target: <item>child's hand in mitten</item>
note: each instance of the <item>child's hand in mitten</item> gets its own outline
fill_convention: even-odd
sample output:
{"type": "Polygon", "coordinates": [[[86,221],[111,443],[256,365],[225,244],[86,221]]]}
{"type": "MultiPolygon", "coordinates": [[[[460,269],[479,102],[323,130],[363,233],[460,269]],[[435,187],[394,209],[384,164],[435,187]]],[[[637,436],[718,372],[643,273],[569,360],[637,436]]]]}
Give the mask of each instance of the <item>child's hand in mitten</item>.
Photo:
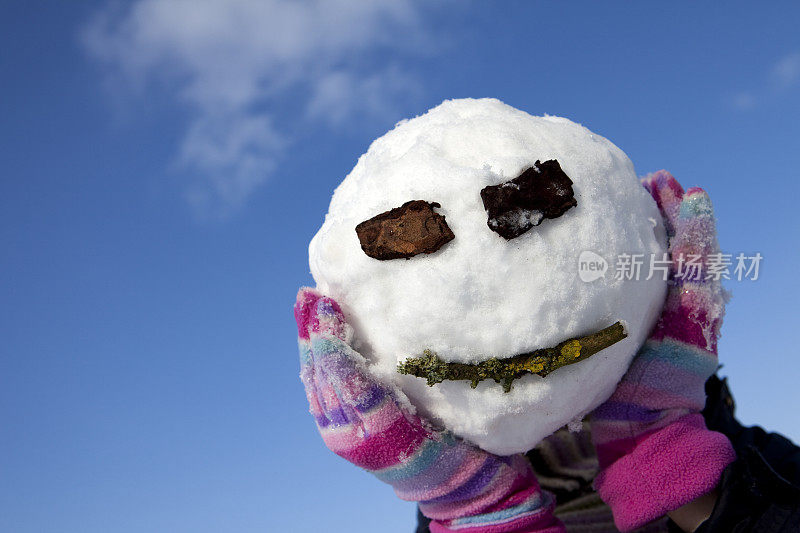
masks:
{"type": "Polygon", "coordinates": [[[400,393],[379,383],[369,375],[364,358],[350,347],[350,330],[337,303],[308,288],[300,290],[295,308],[299,334],[301,373],[311,411],[324,442],[332,451],[391,485],[400,498],[419,502],[420,510],[433,521],[430,526],[432,532],[460,531],[479,532],[563,532],[563,526],[551,515],[554,503],[551,495],[541,491],[528,461],[521,455],[498,457],[464,442],[447,432],[436,432],[409,410],[399,397],[400,393]]]}
{"type": "Polygon", "coordinates": [[[643,179],[643,184],[655,199],[664,218],[672,261],[668,293],[663,312],[652,333],[639,352],[611,398],[593,413],[591,426],[601,468],[594,484],[603,500],[611,506],[617,526],[624,531],[640,526],[682,506],[713,490],[726,466],[735,459],[731,444],[724,435],[708,430],[700,413],[705,403],[704,383],[717,369],[717,343],[724,307],[724,296],[719,279],[707,275],[706,265],[719,253],[712,207],[707,194],[700,187],[685,191],[667,171],[660,171],[643,179]]]}

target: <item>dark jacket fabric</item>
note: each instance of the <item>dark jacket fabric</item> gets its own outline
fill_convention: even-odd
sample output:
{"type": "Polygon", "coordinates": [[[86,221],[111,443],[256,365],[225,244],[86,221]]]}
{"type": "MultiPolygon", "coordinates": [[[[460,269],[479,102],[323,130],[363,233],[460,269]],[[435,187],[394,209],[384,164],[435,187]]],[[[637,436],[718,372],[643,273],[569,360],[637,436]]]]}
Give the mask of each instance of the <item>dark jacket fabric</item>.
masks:
{"type": "MultiPolygon", "coordinates": [[[[709,428],[724,433],[731,441],[737,453],[737,460],[728,467],[723,474],[719,487],[719,498],[710,518],[697,529],[695,533],[747,533],[751,532],[778,533],[800,533],[800,448],[781,435],[767,432],[758,426],[744,427],[735,418],[735,403],[725,380],[712,376],[706,384],[708,400],[703,413],[709,428]]],[[[673,524],[672,531],[680,532],[673,524]]]]}
{"type": "MultiPolygon", "coordinates": [[[[800,448],[782,435],[767,432],[758,426],[748,427],[741,425],[735,417],[735,403],[725,380],[713,375],[706,383],[707,402],[703,413],[707,426],[726,435],[732,443],[737,454],[737,460],[724,471],[718,489],[719,497],[711,516],[697,529],[695,533],[800,533],[800,448]]],[[[429,520],[418,511],[417,533],[429,533],[429,520]]],[[[670,532],[677,533],[683,531],[669,520],[665,526],[670,532]]],[[[540,466],[534,459],[537,453],[528,453],[535,471],[540,466]]],[[[575,497],[568,494],[559,494],[559,504],[566,503],[563,498],[575,497]]]]}

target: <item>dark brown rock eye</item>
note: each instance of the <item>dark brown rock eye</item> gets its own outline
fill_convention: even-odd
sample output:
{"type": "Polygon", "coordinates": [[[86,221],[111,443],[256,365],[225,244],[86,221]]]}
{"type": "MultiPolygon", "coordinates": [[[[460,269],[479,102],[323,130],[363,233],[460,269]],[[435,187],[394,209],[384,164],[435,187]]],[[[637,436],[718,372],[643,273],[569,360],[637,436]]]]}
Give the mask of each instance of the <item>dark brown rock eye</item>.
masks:
{"type": "Polygon", "coordinates": [[[518,177],[494,186],[488,186],[481,190],[481,196],[485,208],[488,213],[488,225],[490,229],[506,239],[512,239],[526,232],[546,218],[556,218],[565,213],[568,209],[577,205],[571,179],[564,173],[557,160],[549,160],[542,163],[537,160],[534,166],[525,170],[518,177]]]}
{"type": "Polygon", "coordinates": [[[414,200],[364,221],[355,227],[362,249],[368,256],[381,260],[408,258],[421,253],[433,253],[455,237],[448,226],[443,215],[433,212],[434,208],[442,207],[438,203],[421,200],[414,200]]]}

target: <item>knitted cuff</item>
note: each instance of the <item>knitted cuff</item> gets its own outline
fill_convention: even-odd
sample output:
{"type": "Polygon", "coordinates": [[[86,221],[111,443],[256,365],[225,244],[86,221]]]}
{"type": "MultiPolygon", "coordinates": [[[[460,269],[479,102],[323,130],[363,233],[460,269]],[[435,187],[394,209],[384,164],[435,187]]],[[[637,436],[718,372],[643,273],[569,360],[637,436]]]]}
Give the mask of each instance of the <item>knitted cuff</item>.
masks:
{"type": "Polygon", "coordinates": [[[475,533],[565,533],[564,525],[554,516],[555,499],[551,493],[539,489],[537,483],[536,487],[516,494],[504,502],[479,514],[451,520],[433,520],[429,526],[431,533],[450,533],[454,532],[475,533]]]}
{"type": "Polygon", "coordinates": [[[595,487],[602,499],[611,507],[616,525],[623,532],[640,527],[690,502],[715,488],[725,467],[736,459],[732,445],[724,435],[707,429],[701,414],[692,414],[684,417],[663,428],[638,438],[636,446],[631,452],[610,465],[596,477],[595,487]]]}

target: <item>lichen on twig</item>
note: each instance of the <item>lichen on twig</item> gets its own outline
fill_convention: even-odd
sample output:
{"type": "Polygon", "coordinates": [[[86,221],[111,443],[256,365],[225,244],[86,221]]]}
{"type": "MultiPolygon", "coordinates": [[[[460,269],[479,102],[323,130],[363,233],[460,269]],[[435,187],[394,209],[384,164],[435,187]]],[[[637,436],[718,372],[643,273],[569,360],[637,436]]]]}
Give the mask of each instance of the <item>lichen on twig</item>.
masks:
{"type": "Polygon", "coordinates": [[[617,322],[608,327],[588,335],[567,340],[552,348],[545,348],[507,358],[492,358],[473,364],[444,361],[430,350],[425,350],[422,356],[409,358],[399,364],[397,369],[399,373],[425,378],[429,387],[447,380],[469,380],[473,389],[483,380],[492,379],[496,382],[502,384],[505,393],[511,390],[513,381],[528,373],[545,376],[559,368],[582,361],[602,350],[624,339],[627,335],[621,322],[617,322]]]}

